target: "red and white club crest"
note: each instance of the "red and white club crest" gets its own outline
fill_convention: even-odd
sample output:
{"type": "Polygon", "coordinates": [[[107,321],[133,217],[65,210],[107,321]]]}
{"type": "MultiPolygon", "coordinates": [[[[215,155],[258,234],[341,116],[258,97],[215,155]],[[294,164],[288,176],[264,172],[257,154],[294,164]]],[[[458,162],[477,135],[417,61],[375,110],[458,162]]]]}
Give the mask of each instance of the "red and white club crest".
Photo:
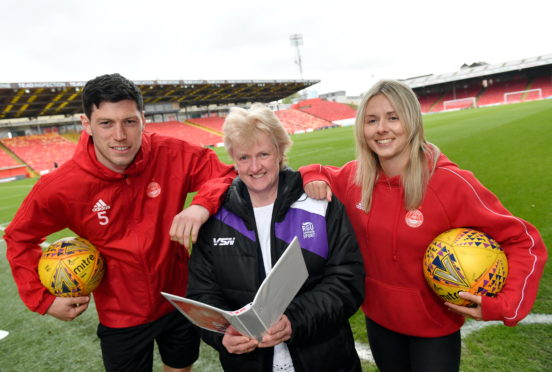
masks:
{"type": "Polygon", "coordinates": [[[147,187],[147,195],[151,198],[155,198],[159,196],[161,192],[161,187],[157,182],[151,181],[147,187]]]}
{"type": "Polygon", "coordinates": [[[405,217],[405,221],[407,225],[413,228],[416,228],[422,225],[423,223],[424,218],[422,213],[420,210],[416,209],[417,210],[412,210],[407,212],[405,217]]]}

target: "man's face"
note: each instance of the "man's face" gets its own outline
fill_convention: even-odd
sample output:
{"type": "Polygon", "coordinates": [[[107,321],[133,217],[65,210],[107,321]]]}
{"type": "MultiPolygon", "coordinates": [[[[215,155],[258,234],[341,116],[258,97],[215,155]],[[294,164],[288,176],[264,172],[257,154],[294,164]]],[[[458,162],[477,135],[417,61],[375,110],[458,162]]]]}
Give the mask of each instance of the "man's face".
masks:
{"type": "Polygon", "coordinates": [[[130,165],[133,161],[141,146],[142,136],[145,120],[143,113],[139,111],[135,102],[131,100],[123,100],[118,102],[104,102],[100,103],[99,107],[94,106],[92,111],[91,118],[85,116],[81,116],[81,121],[84,128],[89,135],[93,137],[95,151],[98,161],[110,169],[118,173],[123,173],[130,165]]]}

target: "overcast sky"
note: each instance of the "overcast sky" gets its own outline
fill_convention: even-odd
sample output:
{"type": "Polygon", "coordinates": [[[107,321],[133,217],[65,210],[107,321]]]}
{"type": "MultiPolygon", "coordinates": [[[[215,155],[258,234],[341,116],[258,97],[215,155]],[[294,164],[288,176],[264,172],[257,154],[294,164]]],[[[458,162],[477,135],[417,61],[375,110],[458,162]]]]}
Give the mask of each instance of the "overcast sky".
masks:
{"type": "Polygon", "coordinates": [[[304,79],[322,80],[311,88],[319,93],[345,89],[348,95],[358,95],[380,78],[403,78],[456,71],[462,64],[484,61],[492,64],[552,53],[552,0],[522,0],[436,1],[350,0],[333,1],[287,0],[266,1],[258,0],[211,1],[207,0],[0,0],[0,82],[85,81],[105,73],[118,72],[133,80],[217,80],[300,79],[299,68],[294,62],[296,55],[289,39],[292,34],[302,34],[303,44],[300,48],[304,79]]]}

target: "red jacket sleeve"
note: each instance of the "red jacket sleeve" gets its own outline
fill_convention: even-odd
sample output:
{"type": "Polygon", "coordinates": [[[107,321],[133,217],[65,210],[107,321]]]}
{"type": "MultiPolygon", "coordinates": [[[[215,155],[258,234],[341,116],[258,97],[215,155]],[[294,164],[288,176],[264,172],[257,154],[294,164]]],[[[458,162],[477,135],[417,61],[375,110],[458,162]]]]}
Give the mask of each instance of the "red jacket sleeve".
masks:
{"type": "Polygon", "coordinates": [[[213,151],[209,149],[202,149],[198,155],[195,164],[191,167],[189,175],[190,185],[190,191],[199,191],[190,203],[193,205],[200,205],[208,209],[210,215],[215,214],[222,202],[222,197],[230,185],[237,174],[233,166],[221,162],[213,151]]]}
{"type": "Polygon", "coordinates": [[[457,169],[441,168],[450,174],[441,177],[444,183],[439,187],[442,201],[452,226],[457,227],[469,227],[485,232],[494,238],[502,247],[508,259],[509,273],[502,291],[495,298],[482,296],[482,312],[483,320],[501,320],[506,326],[514,326],[530,312],[536,298],[540,279],[542,275],[547,258],[547,252],[543,241],[538,231],[533,225],[522,219],[512,215],[492,192],[487,189],[469,172],[457,169]]]}
{"type": "Polygon", "coordinates": [[[342,167],[328,166],[323,166],[319,164],[314,164],[298,168],[303,180],[303,186],[313,181],[324,181],[329,185],[333,193],[341,200],[345,202],[347,200],[348,193],[347,191],[351,184],[356,167],[356,161],[353,161],[346,164],[342,167]]]}
{"type": "Polygon", "coordinates": [[[42,253],[40,245],[49,234],[60,230],[64,228],[54,220],[51,213],[46,213],[46,199],[40,192],[42,183],[39,181],[24,201],[12,221],[8,226],[5,232],[4,238],[7,244],[7,258],[10,264],[13,276],[18,288],[21,299],[30,310],[44,315],[55,299],[41,283],[37,272],[38,262],[42,253]],[[39,225],[33,222],[38,220],[42,222],[39,225]]]}

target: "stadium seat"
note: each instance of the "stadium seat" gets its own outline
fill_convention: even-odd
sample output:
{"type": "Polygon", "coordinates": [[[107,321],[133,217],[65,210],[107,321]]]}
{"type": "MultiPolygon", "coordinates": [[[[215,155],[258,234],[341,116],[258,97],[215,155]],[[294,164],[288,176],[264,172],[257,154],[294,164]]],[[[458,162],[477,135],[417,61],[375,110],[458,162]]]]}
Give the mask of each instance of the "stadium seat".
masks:
{"type": "Polygon", "coordinates": [[[356,117],[356,110],[346,104],[326,100],[319,98],[313,98],[315,99],[310,99],[299,102],[291,106],[291,109],[299,110],[330,122],[354,118],[356,117]]]}
{"type": "Polygon", "coordinates": [[[549,75],[541,75],[535,78],[534,78],[530,85],[529,89],[542,89],[542,94],[543,98],[552,97],[552,77],[549,75]]]}
{"type": "Polygon", "coordinates": [[[295,109],[289,109],[287,110],[279,110],[274,112],[286,129],[289,134],[298,133],[336,126],[331,122],[295,109]]]}
{"type": "Polygon", "coordinates": [[[420,104],[422,113],[428,113],[437,110],[437,105],[441,102],[442,92],[424,92],[418,91],[416,93],[418,97],[420,104]]]}
{"type": "Polygon", "coordinates": [[[217,116],[211,116],[213,117],[199,118],[192,118],[187,120],[187,121],[210,129],[220,133],[222,134],[222,127],[224,122],[224,118],[217,116]]]}
{"type": "Polygon", "coordinates": [[[157,133],[178,138],[203,147],[206,146],[215,146],[223,141],[222,136],[195,126],[177,121],[169,121],[171,122],[149,123],[146,124],[146,131],[157,133]]]}
{"type": "Polygon", "coordinates": [[[490,105],[497,104],[502,104],[504,101],[504,94],[510,92],[516,92],[526,90],[528,86],[528,82],[526,77],[521,75],[517,75],[509,78],[510,79],[494,80],[489,86],[481,95],[478,102],[480,106],[490,105]]]}
{"type": "Polygon", "coordinates": [[[468,81],[449,86],[445,88],[437,88],[439,91],[431,90],[418,90],[416,93],[418,97],[421,107],[423,113],[438,112],[448,109],[471,107],[472,105],[470,101],[459,102],[455,105],[453,101],[474,97],[478,97],[482,90],[481,82],[477,80],[478,81],[468,81]],[[447,102],[446,108],[445,106],[445,102],[447,102]]]}
{"type": "Polygon", "coordinates": [[[67,140],[56,133],[47,133],[47,134],[24,136],[1,139],[2,143],[7,147],[26,163],[31,168],[39,174],[45,172],[49,171],[54,168],[54,162],[60,165],[69,160],[72,156],[76,147],[76,144],[67,140]]]}
{"type": "Polygon", "coordinates": [[[0,168],[10,167],[14,166],[21,165],[5,151],[2,149],[0,149],[0,168]]]}

